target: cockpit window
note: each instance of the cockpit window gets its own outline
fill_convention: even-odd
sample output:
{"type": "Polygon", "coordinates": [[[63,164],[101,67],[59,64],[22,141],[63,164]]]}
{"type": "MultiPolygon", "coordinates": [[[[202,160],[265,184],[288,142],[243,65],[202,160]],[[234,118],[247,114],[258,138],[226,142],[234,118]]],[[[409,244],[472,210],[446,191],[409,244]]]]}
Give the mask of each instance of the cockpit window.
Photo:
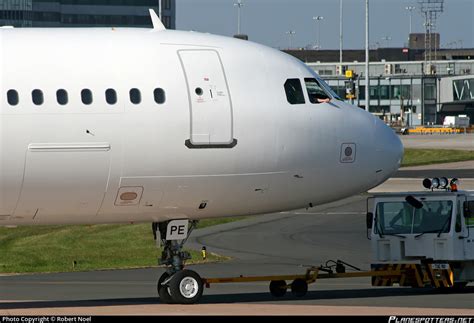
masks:
{"type": "Polygon", "coordinates": [[[341,101],[343,101],[339,95],[335,93],[335,91],[323,80],[319,78],[317,79],[321,86],[335,99],[341,101]]]}
{"type": "Polygon", "coordinates": [[[287,100],[288,102],[293,105],[300,104],[305,104],[305,100],[300,80],[298,79],[289,79],[285,82],[285,86],[284,84],[287,100]]]}
{"type": "Polygon", "coordinates": [[[316,79],[312,78],[305,78],[305,83],[308,94],[309,99],[311,103],[316,104],[327,102],[329,102],[330,98],[330,97],[325,90],[316,79]]]}

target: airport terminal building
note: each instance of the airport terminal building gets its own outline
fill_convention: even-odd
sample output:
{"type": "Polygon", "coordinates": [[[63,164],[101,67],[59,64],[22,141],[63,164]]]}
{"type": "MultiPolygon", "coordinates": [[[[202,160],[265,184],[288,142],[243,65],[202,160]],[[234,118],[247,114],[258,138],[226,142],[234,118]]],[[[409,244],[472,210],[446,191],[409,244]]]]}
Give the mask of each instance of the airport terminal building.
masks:
{"type": "MultiPolygon", "coordinates": [[[[381,48],[370,51],[370,111],[394,126],[408,126],[442,124],[444,117],[451,116],[468,115],[474,125],[474,49],[439,49],[437,54],[438,60],[431,61],[429,65],[423,60],[424,51],[420,49],[394,48],[381,48]]],[[[365,88],[365,50],[350,50],[344,51],[344,62],[339,64],[339,50],[289,50],[288,53],[304,61],[322,77],[342,98],[346,98],[346,89],[351,86],[350,81],[344,73],[348,70],[352,70],[354,75],[352,79],[354,96],[353,102],[362,108],[366,107],[365,88]]]]}
{"type": "Polygon", "coordinates": [[[175,29],[176,23],[176,0],[2,0],[0,3],[0,26],[4,25],[19,27],[86,27],[90,26],[103,27],[147,27],[151,26],[151,22],[148,9],[153,8],[157,13],[161,12],[162,21],[167,28],[171,29],[175,29]]]}

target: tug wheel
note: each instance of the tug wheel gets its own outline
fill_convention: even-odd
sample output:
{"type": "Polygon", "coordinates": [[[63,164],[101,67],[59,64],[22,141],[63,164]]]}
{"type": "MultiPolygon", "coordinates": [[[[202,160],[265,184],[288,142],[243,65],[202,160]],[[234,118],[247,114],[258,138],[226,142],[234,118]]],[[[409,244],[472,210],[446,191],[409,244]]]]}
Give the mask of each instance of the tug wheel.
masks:
{"type": "Polygon", "coordinates": [[[283,280],[279,280],[275,281],[271,281],[269,287],[271,295],[272,295],[275,297],[283,297],[286,293],[286,282],[283,280]]]}
{"type": "Polygon", "coordinates": [[[294,296],[295,295],[297,297],[302,297],[306,295],[308,290],[308,285],[306,281],[300,278],[298,278],[294,280],[291,285],[291,290],[294,296]]]}

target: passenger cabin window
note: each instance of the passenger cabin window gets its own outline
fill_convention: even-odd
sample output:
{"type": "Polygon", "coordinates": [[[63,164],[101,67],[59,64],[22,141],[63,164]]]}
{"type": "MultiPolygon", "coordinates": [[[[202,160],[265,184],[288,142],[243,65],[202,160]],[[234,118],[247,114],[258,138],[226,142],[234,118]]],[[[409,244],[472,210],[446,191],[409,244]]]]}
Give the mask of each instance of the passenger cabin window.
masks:
{"type": "Polygon", "coordinates": [[[110,105],[115,105],[117,102],[117,94],[115,90],[113,89],[107,89],[105,93],[106,98],[106,102],[110,105]]]}
{"type": "Polygon", "coordinates": [[[68,95],[67,91],[63,89],[59,89],[58,91],[57,89],[56,96],[58,104],[65,106],[68,102],[68,95]]]}
{"type": "Polygon", "coordinates": [[[9,104],[9,105],[14,106],[18,105],[19,101],[18,91],[12,89],[8,91],[7,92],[7,100],[9,104]]]}
{"type": "Polygon", "coordinates": [[[290,104],[294,105],[299,104],[305,104],[305,101],[303,92],[300,80],[298,79],[288,79],[285,83],[284,87],[285,89],[287,100],[290,104]]]}
{"type": "Polygon", "coordinates": [[[305,83],[309,99],[312,104],[316,104],[328,102],[330,101],[330,97],[324,89],[315,78],[305,78],[305,83]]]}
{"type": "Polygon", "coordinates": [[[93,95],[91,91],[92,90],[87,89],[83,89],[81,92],[81,99],[83,104],[88,105],[92,104],[93,100],[93,95]]]}
{"type": "Polygon", "coordinates": [[[130,93],[130,100],[133,104],[137,105],[141,103],[141,94],[139,89],[133,88],[132,90],[131,88],[129,95],[130,93]]]}
{"type": "Polygon", "coordinates": [[[157,104],[164,104],[166,100],[166,98],[164,90],[160,88],[156,88],[154,91],[154,99],[157,104]]]}
{"type": "Polygon", "coordinates": [[[42,91],[38,89],[36,89],[32,91],[32,100],[34,104],[38,106],[43,104],[44,102],[44,96],[42,91]]]}

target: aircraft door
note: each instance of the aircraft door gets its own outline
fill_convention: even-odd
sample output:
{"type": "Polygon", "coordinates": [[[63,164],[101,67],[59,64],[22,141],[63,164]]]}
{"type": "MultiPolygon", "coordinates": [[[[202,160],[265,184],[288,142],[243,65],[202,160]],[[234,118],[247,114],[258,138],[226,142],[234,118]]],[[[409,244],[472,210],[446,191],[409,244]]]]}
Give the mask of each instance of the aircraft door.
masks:
{"type": "Polygon", "coordinates": [[[233,120],[232,103],[230,94],[223,65],[219,55],[215,50],[182,50],[178,52],[184,71],[187,84],[190,103],[191,130],[190,139],[186,141],[186,145],[190,148],[230,148],[234,147],[237,141],[233,139],[233,120]]]}

